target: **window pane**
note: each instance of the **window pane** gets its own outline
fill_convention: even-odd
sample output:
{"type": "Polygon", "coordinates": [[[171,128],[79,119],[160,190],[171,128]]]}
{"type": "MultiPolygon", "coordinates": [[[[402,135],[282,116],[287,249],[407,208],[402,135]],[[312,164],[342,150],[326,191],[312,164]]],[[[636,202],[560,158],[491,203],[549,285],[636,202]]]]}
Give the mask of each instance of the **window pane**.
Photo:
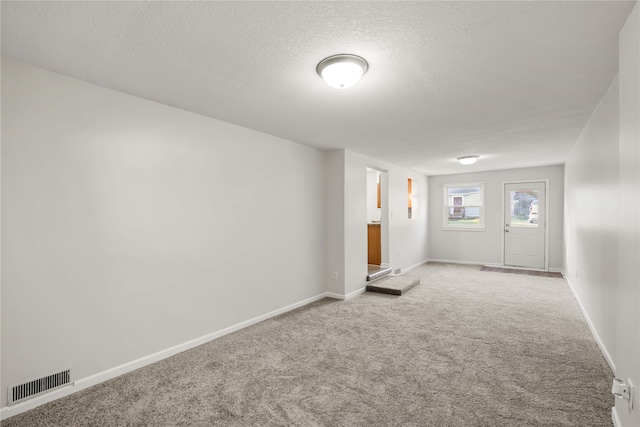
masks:
{"type": "Polygon", "coordinates": [[[484,228],[484,222],[482,217],[483,207],[483,186],[480,182],[478,185],[450,186],[445,184],[445,227],[462,228],[484,228]]]}
{"type": "Polygon", "coordinates": [[[533,190],[521,189],[523,190],[510,191],[511,209],[511,227],[538,227],[538,190],[533,190]]]}
{"type": "Polygon", "coordinates": [[[449,225],[457,225],[466,226],[473,225],[480,226],[480,217],[472,218],[468,218],[455,213],[449,215],[447,223],[449,225]]]}
{"type": "Polygon", "coordinates": [[[448,188],[448,193],[449,205],[458,206],[480,206],[482,202],[481,191],[481,187],[461,188],[454,188],[448,188]]]}

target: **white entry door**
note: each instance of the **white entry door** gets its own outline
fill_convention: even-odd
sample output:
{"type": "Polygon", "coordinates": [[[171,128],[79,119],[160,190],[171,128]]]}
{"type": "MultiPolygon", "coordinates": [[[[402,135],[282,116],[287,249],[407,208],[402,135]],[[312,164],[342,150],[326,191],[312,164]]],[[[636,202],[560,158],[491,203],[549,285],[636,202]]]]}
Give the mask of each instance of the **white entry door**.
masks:
{"type": "Polygon", "coordinates": [[[505,184],[505,192],[504,259],[504,265],[509,266],[541,269],[545,269],[545,247],[546,207],[546,182],[530,182],[524,183],[505,184]]]}

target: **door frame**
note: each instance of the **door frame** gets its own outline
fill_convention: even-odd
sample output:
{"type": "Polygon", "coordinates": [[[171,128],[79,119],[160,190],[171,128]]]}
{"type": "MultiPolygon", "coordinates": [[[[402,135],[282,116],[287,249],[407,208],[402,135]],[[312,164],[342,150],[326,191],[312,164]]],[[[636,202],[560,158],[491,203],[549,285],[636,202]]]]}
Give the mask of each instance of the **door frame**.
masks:
{"type": "MultiPolygon", "coordinates": [[[[502,268],[517,268],[515,267],[505,265],[505,226],[506,220],[505,213],[506,209],[505,202],[506,185],[511,184],[518,184],[544,182],[545,184],[545,204],[546,208],[544,225],[545,229],[544,267],[544,271],[549,271],[549,225],[550,219],[549,210],[549,179],[527,179],[525,180],[519,180],[503,181],[501,189],[501,225],[501,264],[502,268]]],[[[540,270],[522,267],[517,267],[518,269],[539,271],[540,270]]]]}
{"type": "Polygon", "coordinates": [[[385,268],[390,266],[389,246],[390,238],[390,221],[389,214],[390,210],[389,203],[389,170],[373,165],[367,165],[365,171],[368,169],[374,170],[380,173],[380,182],[381,220],[380,224],[381,240],[381,260],[380,267],[385,268]]]}

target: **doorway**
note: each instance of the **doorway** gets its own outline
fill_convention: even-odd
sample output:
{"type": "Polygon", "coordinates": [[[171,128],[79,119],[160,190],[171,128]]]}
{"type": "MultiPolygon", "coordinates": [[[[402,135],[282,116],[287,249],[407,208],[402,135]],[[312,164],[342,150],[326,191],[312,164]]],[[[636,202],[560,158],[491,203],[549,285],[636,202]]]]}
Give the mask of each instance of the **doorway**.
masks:
{"type": "Polygon", "coordinates": [[[367,179],[367,191],[366,195],[367,211],[367,237],[368,273],[367,280],[379,276],[386,274],[390,271],[389,264],[389,214],[388,193],[389,189],[388,178],[388,171],[371,167],[366,167],[367,179]]]}
{"type": "Polygon", "coordinates": [[[367,234],[368,260],[369,270],[375,267],[379,267],[382,261],[381,230],[382,209],[381,208],[381,172],[375,169],[367,168],[367,234]]]}
{"type": "Polygon", "coordinates": [[[543,181],[530,182],[504,183],[504,228],[503,232],[504,250],[504,258],[503,265],[513,267],[528,268],[542,270],[546,270],[546,225],[547,199],[546,194],[547,182],[543,181]]]}

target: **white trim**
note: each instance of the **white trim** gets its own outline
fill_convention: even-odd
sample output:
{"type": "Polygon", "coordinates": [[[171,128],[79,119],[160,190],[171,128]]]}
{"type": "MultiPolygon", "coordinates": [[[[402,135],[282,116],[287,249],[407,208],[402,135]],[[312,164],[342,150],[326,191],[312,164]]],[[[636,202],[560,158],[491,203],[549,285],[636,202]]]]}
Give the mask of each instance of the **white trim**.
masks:
{"type": "MultiPolygon", "coordinates": [[[[527,271],[548,272],[550,272],[550,270],[536,268],[505,265],[501,266],[499,265],[495,265],[498,267],[504,269],[522,270],[527,271]]],[[[561,272],[559,271],[554,271],[557,272],[561,272]]],[[[489,266],[491,265],[486,265],[489,266]]],[[[557,270],[559,269],[554,269],[557,270]]]]}
{"type": "Polygon", "coordinates": [[[366,287],[363,287],[346,295],[345,294],[344,299],[347,300],[351,299],[365,292],[366,291],[366,287]]]}
{"type": "Polygon", "coordinates": [[[426,259],[408,267],[405,269],[401,269],[401,271],[399,275],[403,275],[403,274],[429,262],[429,259],[426,259]]]}
{"type": "Polygon", "coordinates": [[[334,299],[343,300],[345,299],[345,295],[332,292],[325,292],[325,297],[334,299]]]}
{"type": "MultiPolygon", "coordinates": [[[[390,257],[389,252],[389,244],[390,240],[389,235],[390,224],[389,191],[389,170],[381,167],[368,164],[366,168],[379,172],[380,196],[380,211],[381,255],[381,267],[388,266],[390,257]]],[[[341,297],[336,299],[344,299],[344,294],[341,297]]],[[[337,297],[329,296],[331,298],[335,298],[337,297]]],[[[337,296],[341,294],[333,294],[337,296]]]]}
{"type": "Polygon", "coordinates": [[[584,318],[596,342],[609,366],[614,373],[616,372],[616,368],[612,358],[598,334],[589,316],[576,291],[571,282],[568,278],[563,271],[563,276],[565,276],[565,279],[576,300],[584,318]]]}
{"type": "Polygon", "coordinates": [[[617,411],[615,405],[611,410],[611,416],[614,427],[622,427],[622,425],[618,416],[617,411]]]}
{"type": "Polygon", "coordinates": [[[342,294],[331,292],[326,292],[322,295],[327,298],[330,298],[340,300],[346,300],[351,299],[365,292],[366,292],[366,287],[363,287],[359,289],[348,294],[342,294]]]}
{"type": "MultiPolygon", "coordinates": [[[[489,267],[511,269],[527,270],[536,271],[541,271],[543,270],[530,268],[510,266],[506,266],[499,263],[490,263],[478,261],[449,260],[445,259],[429,259],[423,263],[431,262],[438,263],[460,264],[467,265],[477,265],[489,267]]],[[[564,278],[565,274],[564,271],[560,268],[550,268],[544,271],[561,273],[564,278]]]]}
{"type": "MultiPolygon", "coordinates": [[[[505,214],[505,188],[507,184],[532,183],[541,182],[545,182],[545,243],[544,266],[544,271],[549,271],[549,233],[550,219],[549,196],[550,190],[549,179],[527,179],[529,180],[524,180],[502,181],[502,197],[501,195],[502,202],[502,225],[503,229],[506,221],[505,214]]],[[[507,268],[505,265],[505,235],[504,230],[501,234],[501,266],[507,268]]]]}
{"type": "Polygon", "coordinates": [[[478,182],[466,183],[454,183],[448,184],[446,183],[442,185],[443,191],[443,196],[444,212],[442,228],[443,231],[486,231],[485,208],[485,181],[476,181],[478,182]],[[478,207],[480,211],[479,226],[467,225],[448,225],[448,212],[450,207],[455,207],[449,205],[448,200],[449,196],[448,191],[449,188],[469,188],[472,187],[479,187],[481,197],[480,206],[468,206],[471,207],[478,207]]]}
{"type": "Polygon", "coordinates": [[[479,262],[469,261],[454,260],[440,259],[430,259],[426,262],[442,263],[453,264],[472,265],[485,266],[485,265],[489,266],[493,266],[500,267],[499,265],[495,264],[494,265],[488,264],[484,262],[478,261],[479,262]]]}
{"type": "Polygon", "coordinates": [[[348,294],[342,294],[331,292],[325,292],[324,295],[325,297],[335,299],[342,300],[346,300],[351,299],[365,292],[367,287],[363,287],[359,289],[348,294]]]}
{"type": "Polygon", "coordinates": [[[4,420],[47,403],[72,394],[87,388],[172,356],[179,353],[193,348],[276,316],[309,304],[327,297],[331,298],[346,299],[350,298],[361,291],[360,290],[347,295],[346,297],[327,292],[306,299],[220,330],[149,355],[81,379],[74,381],[72,385],[64,387],[15,405],[3,407],[0,411],[0,420],[4,420]]]}
{"type": "Polygon", "coordinates": [[[487,267],[502,268],[502,267],[503,266],[498,263],[486,263],[483,265],[487,267]]]}

